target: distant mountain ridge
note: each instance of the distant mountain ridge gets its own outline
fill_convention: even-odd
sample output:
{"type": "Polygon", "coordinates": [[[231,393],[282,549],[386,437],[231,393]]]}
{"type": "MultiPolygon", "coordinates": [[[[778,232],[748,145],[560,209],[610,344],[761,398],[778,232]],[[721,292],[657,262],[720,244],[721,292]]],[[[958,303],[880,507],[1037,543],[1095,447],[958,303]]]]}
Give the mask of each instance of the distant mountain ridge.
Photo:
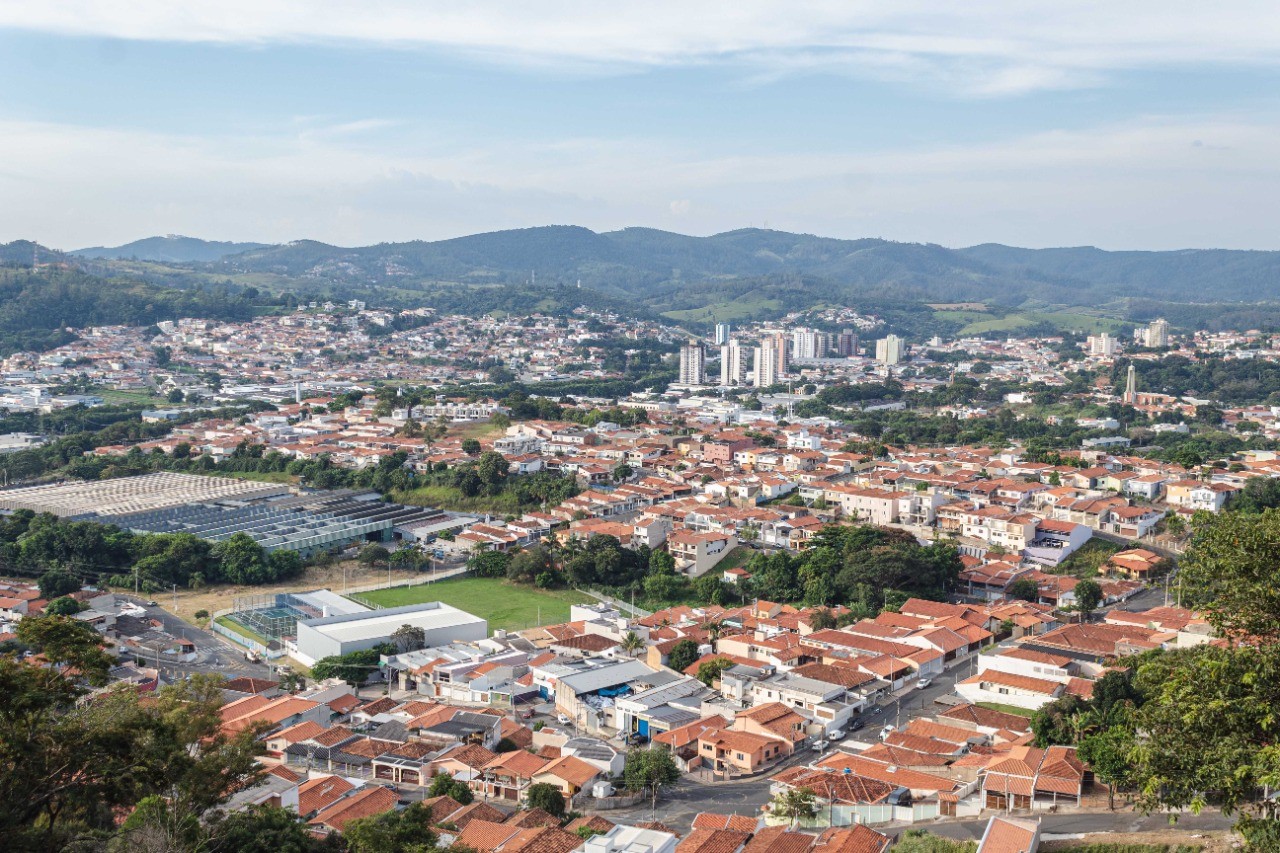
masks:
{"type": "Polygon", "coordinates": [[[392,281],[408,277],[467,282],[544,283],[581,284],[617,295],[644,298],[673,287],[772,276],[804,276],[830,283],[832,296],[928,300],[975,299],[1013,306],[1031,300],[1079,304],[1128,297],[1191,301],[1206,299],[1252,301],[1280,298],[1280,251],[1193,250],[1154,252],[1111,252],[1089,247],[1032,250],[990,243],[961,249],[869,238],[848,240],[757,229],[743,229],[700,238],[641,227],[600,233],[576,226],[545,226],[479,234],[433,242],[416,241],[347,248],[306,240],[222,257],[216,268],[336,280],[392,281]]]}
{"type": "MultiPolygon", "coordinates": [[[[1010,307],[1050,304],[1097,305],[1125,298],[1178,302],[1256,302],[1280,299],[1280,252],[1223,250],[1106,251],[1091,247],[1027,249],[991,243],[955,249],[934,244],[904,243],[874,238],[842,239],[759,229],[742,229],[700,238],[638,226],[605,233],[577,226],[544,226],[477,234],[450,239],[342,247],[311,240],[277,244],[215,242],[176,236],[147,238],[120,247],[80,249],[70,255],[104,261],[139,258],[202,272],[228,275],[260,273],[339,286],[432,287],[449,283],[522,287],[553,285],[589,288],[614,299],[632,300],[658,310],[688,309],[715,302],[783,299],[788,309],[828,301],[884,300],[926,302],[979,301],[1010,307]]],[[[10,264],[29,254],[31,244],[10,244],[10,264]]]]}
{"type": "Polygon", "coordinates": [[[225,257],[256,249],[266,248],[269,244],[246,242],[226,242],[210,241],[178,235],[166,235],[146,238],[115,247],[98,246],[74,250],[67,254],[93,259],[118,260],[133,259],[166,263],[201,263],[217,261],[225,257]]]}

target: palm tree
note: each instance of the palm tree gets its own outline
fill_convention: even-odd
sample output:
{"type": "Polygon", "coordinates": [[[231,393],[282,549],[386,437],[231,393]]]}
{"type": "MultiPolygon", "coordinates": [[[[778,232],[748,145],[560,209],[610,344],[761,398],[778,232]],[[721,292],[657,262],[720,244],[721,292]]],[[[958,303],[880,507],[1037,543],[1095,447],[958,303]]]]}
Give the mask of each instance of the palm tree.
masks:
{"type": "Polygon", "coordinates": [[[631,657],[635,657],[637,651],[645,647],[645,643],[643,639],[633,631],[629,631],[622,639],[620,644],[622,649],[631,657]]]}

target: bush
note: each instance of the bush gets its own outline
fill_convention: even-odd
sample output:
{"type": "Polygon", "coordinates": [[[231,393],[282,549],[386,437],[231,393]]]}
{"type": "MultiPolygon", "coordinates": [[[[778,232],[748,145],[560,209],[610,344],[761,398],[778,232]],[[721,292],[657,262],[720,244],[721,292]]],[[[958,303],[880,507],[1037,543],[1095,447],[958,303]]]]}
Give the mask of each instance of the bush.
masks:
{"type": "Polygon", "coordinates": [[[199,619],[208,619],[210,615],[206,609],[200,609],[195,611],[194,618],[199,619]]]}

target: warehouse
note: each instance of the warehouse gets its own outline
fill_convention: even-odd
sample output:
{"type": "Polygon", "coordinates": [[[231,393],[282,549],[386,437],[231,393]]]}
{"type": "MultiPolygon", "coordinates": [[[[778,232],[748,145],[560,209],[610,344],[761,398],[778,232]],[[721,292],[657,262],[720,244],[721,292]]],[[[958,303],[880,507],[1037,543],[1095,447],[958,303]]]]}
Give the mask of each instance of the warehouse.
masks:
{"type": "Polygon", "coordinates": [[[137,476],[95,481],[77,481],[10,489],[0,491],[0,511],[26,509],[39,513],[48,513],[68,519],[88,520],[160,510],[194,503],[213,502],[245,502],[289,494],[289,486],[228,478],[164,472],[137,476]]]}
{"type": "Polygon", "coordinates": [[[289,486],[226,478],[174,473],[160,473],[102,481],[61,483],[0,491],[0,511],[28,510],[46,512],[71,520],[112,524],[141,533],[188,533],[214,543],[244,532],[267,551],[288,550],[308,555],[366,541],[390,542],[400,538],[412,542],[418,529],[449,528],[451,516],[438,509],[387,503],[376,493],[345,490],[294,493],[289,486]]]}
{"type": "Polygon", "coordinates": [[[290,655],[309,666],[322,658],[372,648],[389,640],[396,630],[405,625],[423,629],[426,647],[443,646],[453,642],[482,640],[488,637],[487,621],[441,602],[428,602],[419,604],[301,620],[296,622],[296,639],[291,642],[290,655]]]}

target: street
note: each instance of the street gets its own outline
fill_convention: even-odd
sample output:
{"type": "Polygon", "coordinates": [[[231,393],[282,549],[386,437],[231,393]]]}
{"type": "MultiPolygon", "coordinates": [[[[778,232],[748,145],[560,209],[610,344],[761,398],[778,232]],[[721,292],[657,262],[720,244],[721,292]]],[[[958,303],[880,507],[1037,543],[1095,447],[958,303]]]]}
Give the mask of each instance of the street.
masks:
{"type": "Polygon", "coordinates": [[[271,680],[273,673],[269,664],[253,663],[245,658],[242,650],[213,633],[193,626],[157,606],[150,607],[146,605],[147,598],[118,593],[117,598],[129,601],[146,609],[148,617],[156,619],[162,623],[164,631],[175,637],[187,639],[196,647],[199,660],[189,663],[160,656],[156,659],[149,656],[140,662],[144,665],[156,665],[168,675],[181,677],[189,674],[203,672],[224,674],[229,678],[244,676],[271,680]]]}

